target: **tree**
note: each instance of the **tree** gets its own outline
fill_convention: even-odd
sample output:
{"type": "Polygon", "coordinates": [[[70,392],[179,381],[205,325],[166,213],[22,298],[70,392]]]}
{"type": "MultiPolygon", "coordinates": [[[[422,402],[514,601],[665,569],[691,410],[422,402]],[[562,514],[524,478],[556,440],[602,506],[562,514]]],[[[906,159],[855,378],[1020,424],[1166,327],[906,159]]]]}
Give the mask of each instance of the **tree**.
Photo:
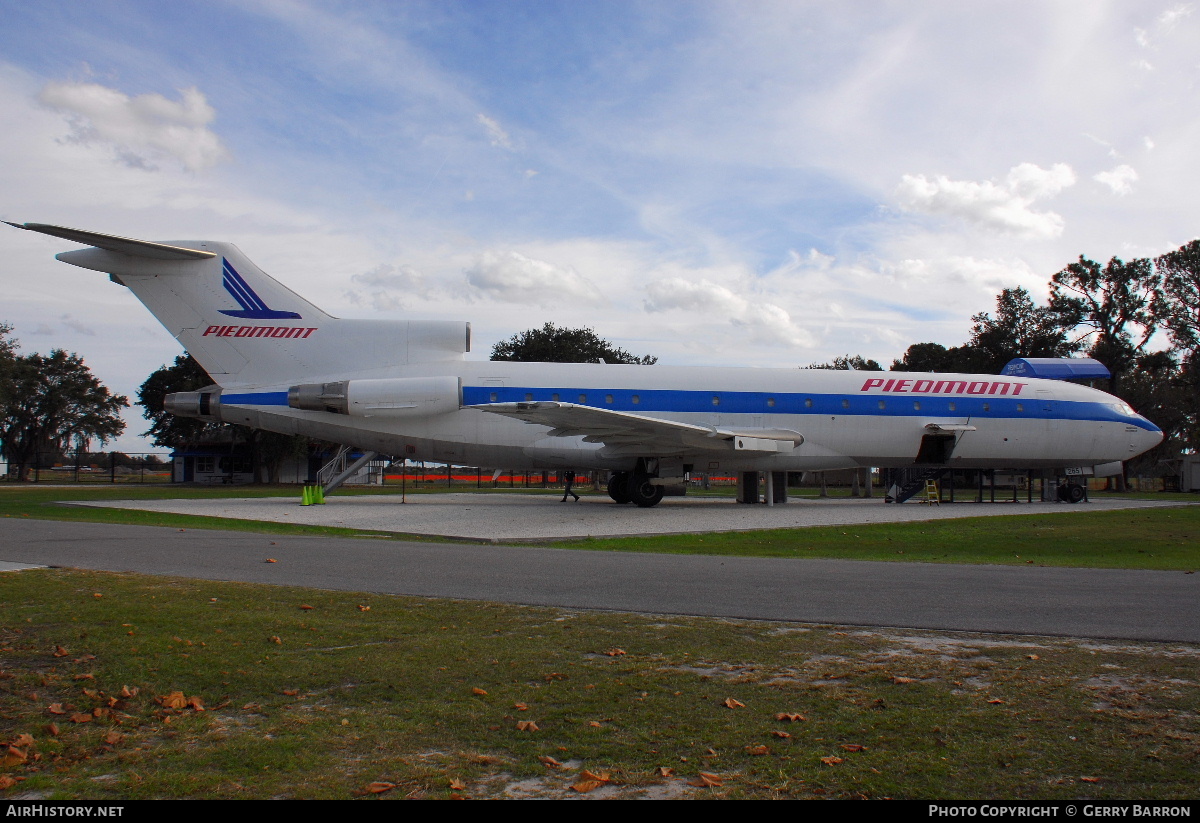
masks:
{"type": "Polygon", "coordinates": [[[1156,269],[1160,279],[1160,287],[1152,306],[1155,318],[1166,330],[1174,345],[1194,367],[1200,353],[1200,240],[1194,240],[1175,251],[1155,258],[1156,269]]]}
{"type": "Polygon", "coordinates": [[[864,358],[860,355],[847,355],[835,356],[832,362],[819,364],[815,362],[804,368],[813,369],[838,370],[883,371],[882,366],[876,361],[864,358]]]}
{"type": "Polygon", "coordinates": [[[1081,339],[1092,338],[1088,354],[1106,365],[1112,374],[1111,390],[1118,394],[1125,375],[1132,370],[1157,328],[1150,310],[1158,282],[1149,258],[1140,258],[1124,262],[1114,256],[1105,267],[1080,255],[1078,263],[1072,263],[1052,277],[1050,309],[1061,317],[1063,323],[1091,329],[1081,339]]]}
{"type": "Polygon", "coordinates": [[[916,372],[964,373],[969,373],[975,370],[977,359],[973,350],[966,346],[948,348],[936,343],[929,342],[913,344],[907,349],[902,359],[893,361],[891,371],[916,372]]]}
{"type": "Polygon", "coordinates": [[[598,336],[591,328],[574,329],[560,328],[549,322],[539,329],[532,329],[513,336],[509,340],[498,343],[493,347],[490,359],[496,361],[577,363],[596,363],[652,365],[657,362],[657,357],[649,355],[639,357],[614,346],[598,336]]]}
{"type": "Polygon", "coordinates": [[[290,458],[302,458],[308,454],[310,441],[306,436],[281,434],[264,430],[173,415],[164,410],[163,401],[167,393],[196,391],[215,384],[210,376],[189,353],[176,356],[173,366],[164,366],[152,373],[138,390],[138,404],[143,407],[143,416],[152,422],[145,434],[151,437],[155,445],[172,448],[210,438],[223,430],[227,432],[227,442],[244,442],[249,444],[258,480],[273,483],[278,482],[283,462],[290,458]]]}
{"type": "Polygon", "coordinates": [[[997,298],[996,318],[984,312],[973,316],[972,338],[965,346],[971,350],[972,371],[979,373],[999,373],[1010,360],[1020,357],[1068,357],[1080,348],[1079,342],[1070,340],[1067,326],[1059,313],[1048,307],[1037,307],[1025,288],[1004,289],[997,298]]]}
{"type": "Polygon", "coordinates": [[[6,383],[9,390],[0,409],[0,446],[10,463],[10,474],[24,479],[32,462],[40,455],[62,452],[72,445],[77,449],[86,449],[93,438],[104,443],[120,434],[125,426],[119,411],[129,405],[126,397],[112,394],[93,375],[78,355],[55,349],[47,356],[35,353],[18,357],[11,353],[16,345],[8,341],[10,357],[5,367],[9,373],[6,383]]]}
{"type": "Polygon", "coordinates": [[[213,385],[214,381],[193,357],[186,352],[176,357],[173,366],[163,366],[151,374],[139,388],[137,404],[143,407],[143,416],[151,422],[151,426],[144,434],[150,437],[156,446],[174,448],[184,443],[194,441],[205,435],[221,428],[224,424],[192,418],[175,416],[166,412],[163,405],[165,394],[179,392],[191,392],[213,385]]]}

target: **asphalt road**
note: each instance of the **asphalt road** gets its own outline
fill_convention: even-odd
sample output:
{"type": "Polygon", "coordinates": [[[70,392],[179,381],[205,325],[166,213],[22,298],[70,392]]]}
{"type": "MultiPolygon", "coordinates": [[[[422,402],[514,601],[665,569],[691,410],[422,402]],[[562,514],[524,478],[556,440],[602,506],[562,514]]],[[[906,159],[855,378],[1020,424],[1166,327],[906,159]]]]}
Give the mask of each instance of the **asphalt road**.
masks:
{"type": "Polygon", "coordinates": [[[593,609],[839,624],[1200,643],[1200,575],[1177,572],[957,565],[632,554],[500,545],[415,543],[390,540],[307,537],[15,519],[0,519],[0,561],[295,586],[593,609]]]}

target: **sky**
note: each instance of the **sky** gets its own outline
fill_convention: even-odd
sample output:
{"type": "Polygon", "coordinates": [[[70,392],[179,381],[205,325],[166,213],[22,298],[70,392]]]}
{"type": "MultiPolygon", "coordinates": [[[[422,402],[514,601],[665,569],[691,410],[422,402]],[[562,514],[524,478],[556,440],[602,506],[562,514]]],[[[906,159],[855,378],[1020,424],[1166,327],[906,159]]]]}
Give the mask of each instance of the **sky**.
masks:
{"type": "MultiPolygon", "coordinates": [[[[1180,2],[924,2],[449,0],[204,2],[0,0],[0,220],[62,225],[149,240],[233,241],[264,270],[337,317],[467,319],[474,328],[473,358],[486,360],[493,344],[546,322],[589,328],[630,352],[675,365],[796,367],[856,353],[888,364],[914,342],[962,344],[975,313],[992,310],[999,290],[1020,286],[1044,301],[1050,276],[1082,255],[1100,261],[1164,254],[1200,235],[1200,8],[1180,2]]],[[[24,351],[74,350],[112,391],[134,397],[143,379],[181,350],[129,292],[98,274],[53,260],[73,243],[0,226],[0,322],[10,323],[24,351]]],[[[132,407],[117,449],[149,451],[139,407],[132,407]]]]}

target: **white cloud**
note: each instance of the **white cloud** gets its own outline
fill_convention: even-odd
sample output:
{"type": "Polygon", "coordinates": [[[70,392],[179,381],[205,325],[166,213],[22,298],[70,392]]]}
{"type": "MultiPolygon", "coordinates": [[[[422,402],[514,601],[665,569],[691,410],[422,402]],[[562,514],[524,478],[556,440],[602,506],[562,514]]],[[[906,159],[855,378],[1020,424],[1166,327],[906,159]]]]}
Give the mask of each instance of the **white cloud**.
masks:
{"type": "Polygon", "coordinates": [[[645,289],[647,296],[643,305],[645,310],[652,313],[676,311],[709,315],[726,321],[736,326],[751,329],[756,339],[767,342],[781,342],[791,346],[806,346],[812,343],[811,337],[793,324],[791,316],[784,308],[769,302],[748,299],[737,294],[728,288],[705,279],[695,282],[679,277],[669,277],[649,283],[645,289]]]}
{"type": "Polygon", "coordinates": [[[491,145],[511,150],[513,146],[508,134],[500,125],[497,121],[479,112],[477,118],[478,122],[483,125],[488,135],[491,145]]]}
{"type": "Polygon", "coordinates": [[[418,270],[410,266],[397,266],[390,264],[381,264],[370,271],[352,276],[351,281],[362,289],[348,289],[343,292],[346,299],[355,304],[369,306],[378,311],[396,311],[411,306],[413,298],[424,299],[430,294],[424,275],[418,270]]]}
{"type": "Polygon", "coordinates": [[[922,175],[903,175],[898,193],[903,205],[912,210],[957,217],[989,227],[1032,238],[1054,238],[1061,235],[1065,224],[1061,216],[1052,212],[1037,212],[1030,208],[1034,201],[1051,198],[1076,182],[1075,174],[1068,165],[1059,163],[1046,170],[1032,163],[1023,163],[1012,168],[1003,182],[953,180],[940,175],[931,180],[922,175]]]}
{"type": "Polygon", "coordinates": [[[1158,18],[1158,22],[1165,27],[1172,28],[1182,20],[1191,15],[1194,9],[1191,4],[1177,4],[1177,5],[1163,12],[1158,18]]]}
{"type": "Polygon", "coordinates": [[[95,336],[96,332],[93,328],[78,320],[73,318],[70,314],[63,314],[60,319],[64,326],[79,334],[87,336],[95,336]]]}
{"type": "Polygon", "coordinates": [[[70,140],[83,144],[102,142],[114,147],[120,160],[130,166],[153,169],[153,160],[166,156],[175,158],[192,172],[209,168],[227,157],[228,153],[218,136],[207,127],[215,117],[215,111],[197,88],[181,89],[179,101],[172,101],[158,94],[145,94],[131,97],[115,89],[92,83],[49,82],[38,95],[39,102],[66,114],[71,128],[70,140]]]}
{"type": "Polygon", "coordinates": [[[1132,192],[1132,183],[1138,180],[1138,175],[1135,169],[1128,165],[1120,165],[1108,171],[1097,173],[1092,179],[1110,187],[1115,194],[1123,196],[1132,192]]]}
{"type": "Polygon", "coordinates": [[[607,302],[595,285],[572,267],[563,267],[526,256],[514,251],[500,253],[485,253],[466,273],[468,284],[478,292],[496,300],[515,303],[530,303],[541,306],[581,302],[593,305],[601,305],[607,302]]]}

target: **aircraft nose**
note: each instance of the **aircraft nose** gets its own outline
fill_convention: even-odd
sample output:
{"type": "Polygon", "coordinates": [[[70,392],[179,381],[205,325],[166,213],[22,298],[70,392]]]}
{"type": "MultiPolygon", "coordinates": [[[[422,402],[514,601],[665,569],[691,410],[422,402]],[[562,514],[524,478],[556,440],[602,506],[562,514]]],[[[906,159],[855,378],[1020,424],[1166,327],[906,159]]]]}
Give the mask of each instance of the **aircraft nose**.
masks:
{"type": "Polygon", "coordinates": [[[1145,452],[1159,445],[1164,440],[1164,433],[1159,429],[1151,424],[1150,429],[1138,427],[1136,431],[1131,437],[1131,457],[1145,452]]]}

